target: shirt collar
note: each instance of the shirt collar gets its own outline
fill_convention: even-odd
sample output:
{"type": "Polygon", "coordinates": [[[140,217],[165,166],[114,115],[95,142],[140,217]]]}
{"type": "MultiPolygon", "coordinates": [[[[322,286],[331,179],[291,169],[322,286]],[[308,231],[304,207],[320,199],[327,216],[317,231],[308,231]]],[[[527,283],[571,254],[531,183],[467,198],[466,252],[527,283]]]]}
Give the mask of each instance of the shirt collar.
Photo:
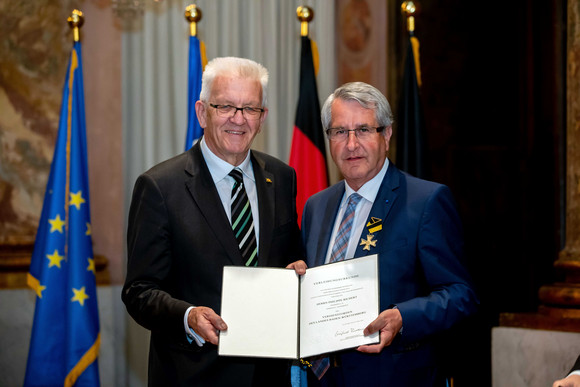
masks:
{"type": "MultiPolygon", "coordinates": [[[[345,187],[345,192],[344,199],[348,198],[352,193],[356,192],[369,202],[374,203],[379,190],[381,184],[387,171],[389,164],[389,159],[385,157],[385,161],[379,173],[370,180],[364,184],[358,191],[354,191],[347,183],[346,180],[344,181],[345,187]]],[[[346,200],[343,200],[343,206],[346,202],[346,200]]]]}
{"type": "MultiPolygon", "coordinates": [[[[232,169],[237,168],[216,155],[208,147],[204,137],[202,137],[200,146],[202,153],[214,182],[215,184],[228,176],[232,169]]],[[[255,181],[254,174],[250,158],[250,151],[249,151],[242,163],[236,167],[242,171],[242,173],[253,181],[255,181]]]]}

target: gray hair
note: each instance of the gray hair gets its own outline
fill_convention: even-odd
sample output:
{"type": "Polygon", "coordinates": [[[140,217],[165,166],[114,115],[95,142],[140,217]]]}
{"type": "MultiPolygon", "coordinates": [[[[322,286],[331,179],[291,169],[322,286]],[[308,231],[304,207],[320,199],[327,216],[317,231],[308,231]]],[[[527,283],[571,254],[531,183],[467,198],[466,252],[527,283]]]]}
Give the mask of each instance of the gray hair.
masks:
{"type": "Polygon", "coordinates": [[[385,96],[376,88],[364,82],[351,82],[343,85],[336,89],[326,100],[321,111],[321,117],[324,130],[328,129],[331,121],[331,110],[332,104],[335,99],[339,99],[345,101],[357,101],[363,108],[370,109],[374,109],[377,125],[387,127],[393,125],[393,117],[391,108],[385,96]]]}
{"type": "Polygon", "coordinates": [[[259,81],[262,88],[262,107],[266,107],[267,97],[266,91],[268,83],[268,71],[265,67],[258,63],[249,59],[234,57],[221,57],[214,59],[207,63],[203,72],[202,79],[202,86],[199,99],[203,102],[209,102],[213,82],[217,76],[232,76],[259,81]]]}

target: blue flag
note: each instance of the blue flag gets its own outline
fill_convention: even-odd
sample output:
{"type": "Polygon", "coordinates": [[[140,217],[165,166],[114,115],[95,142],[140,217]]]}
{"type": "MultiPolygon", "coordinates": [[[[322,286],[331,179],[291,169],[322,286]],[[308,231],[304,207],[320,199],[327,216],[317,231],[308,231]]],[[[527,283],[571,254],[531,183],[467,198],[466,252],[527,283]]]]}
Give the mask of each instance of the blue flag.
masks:
{"type": "Polygon", "coordinates": [[[186,152],[203,134],[203,130],[198,121],[195,110],[195,104],[197,100],[199,100],[201,89],[203,66],[203,55],[204,57],[203,43],[195,36],[190,36],[188,83],[188,122],[185,147],[186,152]]]}
{"type": "Polygon", "coordinates": [[[99,386],[99,378],[97,358],[100,344],[100,332],[96,289],[95,262],[93,257],[89,202],[89,195],[81,47],[80,42],[75,42],[70,59],[64,86],[57,140],[28,277],[28,285],[36,292],[37,298],[24,386],[99,386]]]}

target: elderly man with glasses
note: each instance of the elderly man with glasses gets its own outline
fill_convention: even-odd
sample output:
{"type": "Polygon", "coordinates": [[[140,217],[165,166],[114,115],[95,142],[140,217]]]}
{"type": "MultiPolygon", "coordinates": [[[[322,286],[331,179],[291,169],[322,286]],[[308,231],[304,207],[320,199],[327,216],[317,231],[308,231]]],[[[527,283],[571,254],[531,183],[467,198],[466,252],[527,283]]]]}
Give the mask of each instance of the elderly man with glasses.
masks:
{"type": "Polygon", "coordinates": [[[388,100],[375,88],[361,81],[343,85],[328,97],[322,109],[322,122],[328,138],[332,158],[344,177],[343,181],[311,197],[305,205],[302,221],[302,233],[309,267],[378,253],[380,277],[380,315],[364,329],[365,336],[380,331],[380,342],[310,360],[312,372],[308,372],[309,386],[445,386],[445,376],[441,371],[437,354],[438,335],[475,312],[478,304],[468,273],[463,264],[463,243],[460,222],[450,190],[446,186],[416,178],[401,171],[387,158],[392,131],[392,115],[388,100]]]}
{"type": "MultiPolygon", "coordinates": [[[[289,384],[289,363],[284,360],[226,357],[217,355],[218,333],[228,328],[219,314],[221,306],[222,274],[224,265],[286,267],[301,257],[300,240],[295,201],[296,193],[296,175],[293,169],[275,158],[250,149],[253,140],[259,132],[268,112],[266,105],[267,70],[256,62],[239,58],[217,58],[208,63],[203,74],[200,98],[195,107],[204,135],[190,150],[158,165],[141,175],[136,182],[130,209],[128,232],[128,270],[122,297],[128,311],[135,321],[151,331],[149,362],[149,386],[281,386],[289,384]]],[[[299,274],[304,273],[304,261],[290,265],[299,274]]]]}

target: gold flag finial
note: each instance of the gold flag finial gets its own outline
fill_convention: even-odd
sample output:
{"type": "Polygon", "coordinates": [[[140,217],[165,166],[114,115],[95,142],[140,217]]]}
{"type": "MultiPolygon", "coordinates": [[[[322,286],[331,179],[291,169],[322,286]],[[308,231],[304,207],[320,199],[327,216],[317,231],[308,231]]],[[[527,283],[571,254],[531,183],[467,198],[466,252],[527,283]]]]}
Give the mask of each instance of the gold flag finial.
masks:
{"type": "Polygon", "coordinates": [[[401,4],[401,11],[403,15],[407,17],[407,28],[410,33],[413,33],[415,29],[415,22],[414,15],[415,15],[417,11],[417,7],[413,1],[406,1],[401,4]]]}
{"type": "Polygon", "coordinates": [[[311,7],[305,6],[299,6],[297,9],[297,17],[298,19],[301,23],[301,36],[308,36],[308,24],[314,17],[314,12],[311,7]]]}
{"type": "Polygon", "coordinates": [[[84,18],[83,13],[79,10],[75,9],[74,11],[73,9],[71,16],[68,17],[67,20],[69,27],[73,29],[73,34],[74,42],[76,42],[80,41],[80,34],[79,30],[82,26],[84,23],[84,18]]]}
{"type": "Polygon", "coordinates": [[[185,18],[190,24],[190,36],[197,36],[197,24],[202,18],[202,13],[201,9],[194,4],[190,4],[192,5],[187,6],[185,10],[185,18]]]}

